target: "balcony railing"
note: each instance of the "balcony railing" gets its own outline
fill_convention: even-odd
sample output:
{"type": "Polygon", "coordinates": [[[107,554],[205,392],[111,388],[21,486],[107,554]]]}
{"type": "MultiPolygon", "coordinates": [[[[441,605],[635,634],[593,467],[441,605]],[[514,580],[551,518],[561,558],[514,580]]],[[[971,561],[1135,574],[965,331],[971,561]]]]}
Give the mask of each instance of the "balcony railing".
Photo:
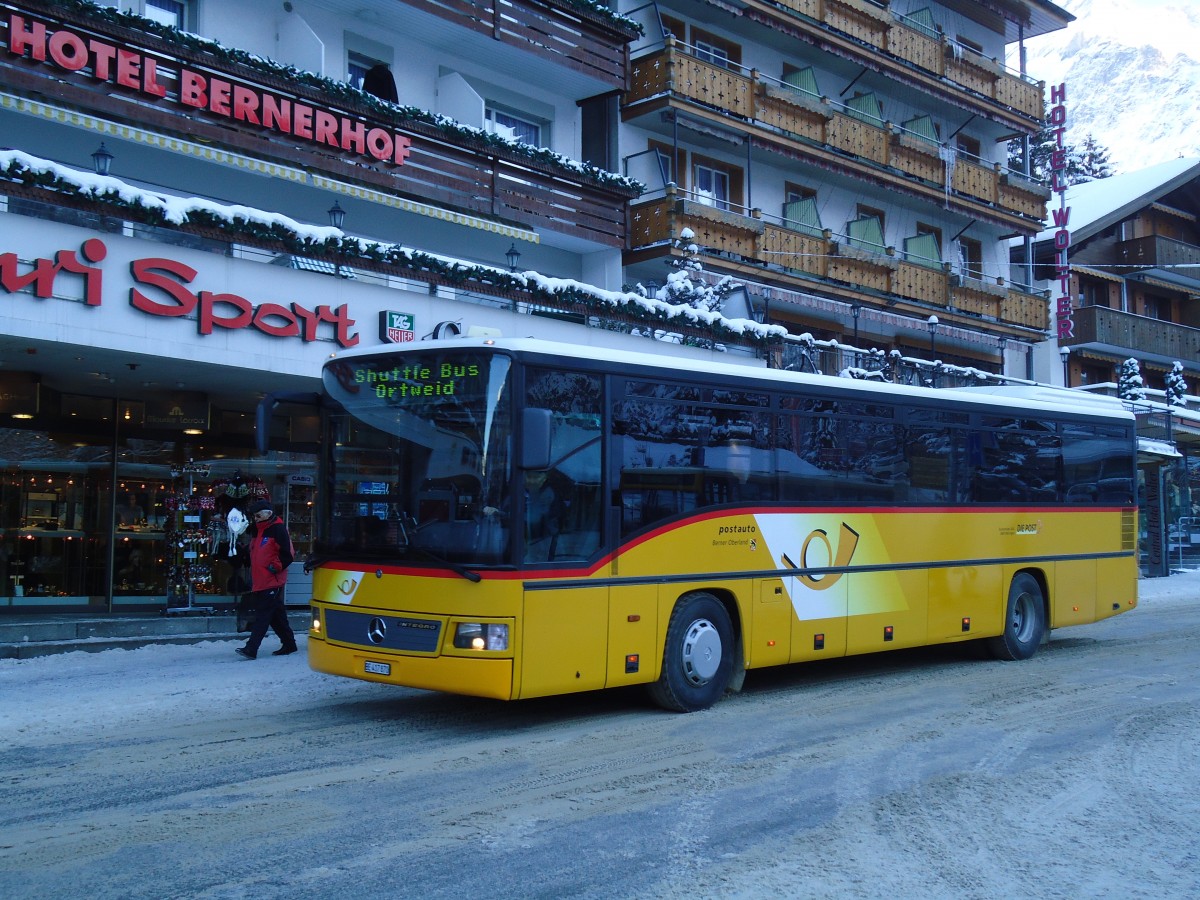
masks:
{"type": "Polygon", "coordinates": [[[664,198],[636,204],[631,209],[631,249],[658,247],[666,254],[673,241],[680,241],[683,229],[690,229],[697,244],[724,259],[766,267],[801,280],[819,280],[829,293],[852,297],[870,292],[884,302],[910,301],[914,304],[985,321],[1043,331],[1048,328],[1049,305],[1045,296],[1026,293],[995,279],[953,275],[945,265],[936,267],[907,259],[890,247],[877,252],[856,247],[836,238],[830,230],[819,233],[765,221],[757,211],[718,208],[672,193],[664,198]]]}
{"type": "Polygon", "coordinates": [[[412,8],[435,15],[462,28],[473,31],[603,81],[613,88],[623,88],[626,57],[625,44],[637,35],[636,26],[579,6],[535,0],[456,0],[450,3],[439,0],[405,0],[412,8]]]}
{"type": "Polygon", "coordinates": [[[1200,283],[1200,246],[1164,237],[1151,236],[1120,242],[1117,246],[1120,264],[1132,266],[1172,267],[1172,274],[1176,276],[1200,283]]]}
{"type": "Polygon", "coordinates": [[[1099,306],[1086,306],[1073,311],[1074,338],[1067,343],[1072,346],[1100,345],[1109,348],[1109,352],[1165,361],[1176,360],[1194,360],[1200,358],[1200,329],[1159,320],[1099,306]]]}
{"type": "Polygon", "coordinates": [[[790,24],[802,30],[830,32],[849,37],[845,50],[863,57],[862,45],[923,71],[1025,117],[1041,120],[1044,114],[1044,92],[1042,84],[1008,71],[1000,60],[986,57],[970,48],[948,39],[942,34],[916,25],[871,0],[779,0],[775,4],[762,0],[749,0],[748,4],[766,14],[778,15],[782,7],[790,24]]]}
{"type": "Polygon", "coordinates": [[[949,162],[944,156],[943,145],[924,139],[888,122],[875,124],[849,112],[842,104],[800,90],[754,71],[723,67],[694,57],[685,46],[669,37],[666,48],[633,61],[626,107],[664,95],[725,114],[723,125],[765,129],[784,147],[798,149],[818,159],[857,164],[875,176],[880,174],[940,202],[945,199],[949,177],[949,194],[979,215],[1008,214],[1007,224],[1030,229],[1042,227],[1049,192],[1043,185],[1009,172],[1005,167],[957,154],[949,162]]]}

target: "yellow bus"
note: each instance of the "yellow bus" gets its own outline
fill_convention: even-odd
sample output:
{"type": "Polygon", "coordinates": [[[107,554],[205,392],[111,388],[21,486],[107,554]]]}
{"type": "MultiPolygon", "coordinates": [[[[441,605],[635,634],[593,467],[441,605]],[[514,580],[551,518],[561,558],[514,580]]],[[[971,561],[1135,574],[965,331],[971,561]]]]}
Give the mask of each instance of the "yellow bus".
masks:
{"type": "Polygon", "coordinates": [[[1046,389],[936,390],[519,339],[456,338],[339,353],[324,366],[323,456],[320,463],[309,662],[317,671],[383,683],[508,700],[643,684],[662,707],[685,712],[707,708],[757,668],[923,645],[977,641],[1003,660],[1033,656],[1051,628],[1093,622],[1136,606],[1135,420],[1122,408],[1046,389]]]}

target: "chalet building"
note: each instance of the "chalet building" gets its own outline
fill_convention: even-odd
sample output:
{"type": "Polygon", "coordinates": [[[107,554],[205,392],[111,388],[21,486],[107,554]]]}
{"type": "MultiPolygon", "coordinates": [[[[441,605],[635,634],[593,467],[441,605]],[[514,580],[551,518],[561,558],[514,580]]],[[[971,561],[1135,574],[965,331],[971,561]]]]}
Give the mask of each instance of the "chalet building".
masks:
{"type": "Polygon", "coordinates": [[[932,351],[945,362],[1027,378],[1031,346],[1044,338],[1049,322],[1046,296],[1010,279],[1006,238],[1028,238],[1041,231],[1050,190],[1007,166],[1007,142],[1033,133],[1042,122],[1047,89],[1032,76],[1005,67],[1006,52],[1031,37],[1064,27],[1073,17],[1048,2],[797,0],[724,4],[663,0],[629,10],[644,25],[645,35],[632,43],[629,84],[621,105],[622,149],[629,171],[648,187],[631,205],[627,276],[644,285],[662,284],[664,262],[681,254],[690,231],[713,273],[734,275],[748,286],[753,311],[798,333],[927,358],[932,351]]]}
{"type": "MultiPolygon", "coordinates": [[[[301,557],[307,551],[317,445],[312,408],[282,405],[265,458],[254,452],[253,411],[263,393],[314,391],[322,361],[335,350],[458,333],[534,334],[607,347],[646,343],[636,322],[667,315],[653,303],[621,300],[660,292],[672,262],[698,253],[713,284],[729,274],[745,287],[727,311],[768,323],[731,329],[670,325],[699,339],[655,346],[661,353],[736,355],[751,365],[790,364],[760,343],[786,330],[1023,376],[1048,326],[1047,297],[1009,278],[1005,240],[1037,235],[1051,191],[1006,166],[1006,142],[1035,133],[1044,116],[1046,86],[1002,61],[1027,38],[1066,26],[1072,16],[1043,0],[807,0],[601,5],[590,0],[509,0],[505,3],[359,0],[134,0],[115,6],[79,1],[0,0],[0,612],[199,609],[232,601],[222,512],[264,495],[286,516],[301,557]]],[[[289,600],[307,602],[303,574],[294,572],[289,600]]]]}
{"type": "MultiPolygon", "coordinates": [[[[1146,399],[1136,405],[1144,440],[1141,454],[1143,557],[1147,574],[1165,574],[1171,568],[1200,558],[1200,335],[1200,159],[1176,159],[1142,170],[1076,185],[1067,190],[1062,206],[1068,218],[1047,218],[1046,229],[1033,239],[1033,275],[1039,285],[1069,298],[1070,333],[1037,349],[1040,379],[1081,389],[1116,395],[1125,362],[1136,359],[1146,399]],[[1168,395],[1169,377],[1178,364],[1182,383],[1175,390],[1182,395],[1172,404],[1168,395]]],[[[1015,264],[1024,258],[1023,250],[1013,249],[1015,264]]]]}

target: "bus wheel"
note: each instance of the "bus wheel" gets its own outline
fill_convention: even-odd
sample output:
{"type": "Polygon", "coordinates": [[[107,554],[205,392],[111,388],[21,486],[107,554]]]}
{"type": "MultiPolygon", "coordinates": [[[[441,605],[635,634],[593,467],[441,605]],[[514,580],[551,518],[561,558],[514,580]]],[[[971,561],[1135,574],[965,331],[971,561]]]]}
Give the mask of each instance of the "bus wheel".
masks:
{"type": "Polygon", "coordinates": [[[731,680],[734,653],[732,625],[727,610],[715,597],[707,593],[693,593],[680,598],[673,611],[668,628],[661,675],[657,682],[649,686],[651,698],[665,709],[683,712],[697,711],[711,706],[724,694],[731,680]]]}
{"type": "Polygon", "coordinates": [[[1046,627],[1044,598],[1039,584],[1034,577],[1026,573],[1019,573],[1014,577],[1009,593],[1004,631],[1001,635],[987,640],[987,648],[995,658],[1005,660],[1023,660],[1032,657],[1043,639],[1046,627]]]}

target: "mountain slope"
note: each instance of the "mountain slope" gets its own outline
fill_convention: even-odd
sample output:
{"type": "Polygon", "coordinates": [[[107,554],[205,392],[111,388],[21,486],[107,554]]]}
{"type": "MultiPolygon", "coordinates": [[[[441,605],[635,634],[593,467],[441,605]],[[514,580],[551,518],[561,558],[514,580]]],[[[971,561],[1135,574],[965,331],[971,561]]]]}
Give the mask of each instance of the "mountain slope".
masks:
{"type": "Polygon", "coordinates": [[[1193,0],[1061,0],[1059,5],[1078,18],[1066,30],[1027,41],[1027,69],[1032,76],[1045,81],[1048,87],[1062,83],[1067,84],[1068,142],[1079,145],[1090,132],[1109,150],[1114,173],[1136,170],[1174,157],[1200,157],[1200,5],[1193,0]]]}

